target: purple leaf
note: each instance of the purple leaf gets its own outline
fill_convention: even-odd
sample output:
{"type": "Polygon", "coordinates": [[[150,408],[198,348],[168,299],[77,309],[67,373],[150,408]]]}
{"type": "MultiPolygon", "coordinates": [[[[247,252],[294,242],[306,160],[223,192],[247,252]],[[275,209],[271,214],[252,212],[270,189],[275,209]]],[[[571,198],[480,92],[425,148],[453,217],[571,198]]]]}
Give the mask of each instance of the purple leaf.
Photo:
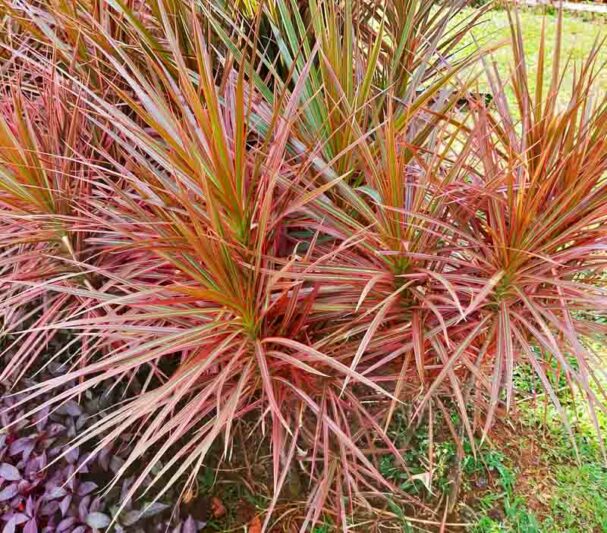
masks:
{"type": "Polygon", "coordinates": [[[58,456],[62,451],[61,447],[57,446],[55,446],[47,450],[48,456],[52,458],[54,458],[58,456]]]}
{"type": "Polygon", "coordinates": [[[147,518],[155,515],[163,511],[169,507],[169,505],[158,502],[155,502],[148,506],[142,511],[141,516],[147,518]]]}
{"type": "Polygon", "coordinates": [[[75,424],[77,429],[79,430],[83,428],[88,418],[86,415],[80,415],[76,420],[75,424]]]}
{"type": "Polygon", "coordinates": [[[43,516],[50,516],[56,513],[59,509],[59,504],[56,500],[52,500],[42,505],[42,506],[39,512],[43,516]]]}
{"type": "Polygon", "coordinates": [[[29,475],[34,474],[41,470],[46,466],[47,462],[45,453],[43,453],[28,461],[26,467],[26,474],[29,475]]]}
{"type": "Polygon", "coordinates": [[[59,507],[61,511],[62,516],[66,515],[68,510],[71,503],[72,496],[70,495],[66,495],[60,503],[59,507]]]}
{"type": "Polygon", "coordinates": [[[77,447],[72,449],[71,449],[65,454],[65,458],[68,463],[72,464],[76,463],[79,457],[79,448],[77,447]]]}
{"type": "Polygon", "coordinates": [[[67,494],[67,491],[62,487],[56,486],[48,489],[47,496],[46,495],[47,500],[50,500],[62,498],[67,494]]]}
{"type": "Polygon", "coordinates": [[[89,512],[99,511],[102,507],[102,504],[103,500],[99,497],[95,497],[97,498],[94,498],[90,505],[89,510],[89,512]]]}
{"type": "Polygon", "coordinates": [[[188,516],[188,517],[184,524],[183,523],[182,533],[197,533],[197,527],[194,520],[191,516],[188,516]]]}
{"type": "Polygon", "coordinates": [[[93,482],[84,482],[79,485],[77,490],[77,494],[81,496],[85,496],[93,491],[97,488],[97,484],[93,482]]]}
{"type": "MultiPolygon", "coordinates": [[[[15,523],[15,525],[19,525],[25,523],[31,518],[27,515],[22,513],[14,513],[16,514],[9,515],[11,518],[15,523]]],[[[4,515],[3,519],[7,520],[7,515],[4,515]]]]}
{"type": "Polygon", "coordinates": [[[56,528],[57,533],[62,533],[60,532],[66,531],[73,526],[76,522],[76,518],[74,517],[69,517],[60,521],[56,528]]]}
{"type": "Polygon", "coordinates": [[[120,500],[124,503],[127,499],[128,492],[134,481],[134,477],[131,477],[124,479],[121,488],[120,500]]]}
{"type": "Polygon", "coordinates": [[[34,506],[34,502],[31,496],[29,496],[26,501],[26,513],[30,516],[34,516],[35,514],[34,506]]]}
{"type": "Polygon", "coordinates": [[[42,431],[45,427],[48,421],[49,408],[50,407],[46,406],[36,415],[36,427],[38,431],[42,431]]]}
{"type": "Polygon", "coordinates": [[[86,519],[86,524],[95,529],[99,529],[107,527],[111,522],[110,517],[103,513],[97,512],[93,512],[88,515],[86,519]]]}
{"type": "Polygon", "coordinates": [[[13,456],[21,454],[24,459],[28,458],[34,448],[35,444],[31,438],[27,437],[23,437],[14,441],[10,446],[9,451],[9,455],[13,456]]]}
{"type": "Polygon", "coordinates": [[[39,479],[44,478],[46,474],[41,472],[41,468],[38,461],[34,459],[28,461],[25,466],[24,476],[23,477],[29,480],[33,481],[38,478],[39,479]]]}
{"type": "Polygon", "coordinates": [[[2,531],[2,533],[15,533],[16,529],[16,523],[14,518],[11,518],[5,525],[2,531]]]}
{"type": "Polygon", "coordinates": [[[122,467],[125,462],[124,460],[116,456],[112,456],[111,460],[110,461],[110,469],[115,475],[121,467],[122,467]]]}
{"type": "Polygon", "coordinates": [[[89,507],[91,500],[90,496],[85,496],[80,502],[78,506],[78,512],[80,519],[82,522],[86,521],[86,517],[91,511],[89,507]]]}
{"type": "Polygon", "coordinates": [[[82,414],[82,410],[80,406],[75,401],[71,400],[58,407],[55,411],[56,414],[63,415],[67,415],[73,417],[77,417],[82,414]]]}
{"type": "Polygon", "coordinates": [[[106,471],[109,469],[110,457],[110,452],[109,448],[103,448],[99,454],[97,459],[98,463],[102,469],[106,471]]]}
{"type": "Polygon", "coordinates": [[[69,490],[74,491],[76,481],[75,476],[72,475],[75,473],[75,469],[74,465],[69,465],[67,466],[65,470],[65,474],[68,479],[66,483],[66,487],[67,486],[69,490]]]}
{"type": "Polygon", "coordinates": [[[18,469],[14,466],[10,464],[6,463],[2,463],[0,466],[0,476],[6,480],[11,481],[17,481],[21,479],[21,475],[18,469]]]}
{"type": "Polygon", "coordinates": [[[89,467],[88,465],[95,459],[90,454],[86,453],[80,456],[77,463],[77,468],[80,473],[88,473],[89,471],[89,467]]]}
{"type": "Polygon", "coordinates": [[[78,527],[74,529],[71,533],[86,533],[87,529],[85,526],[78,526],[78,527]]]}
{"type": "Polygon", "coordinates": [[[18,487],[16,484],[12,484],[5,487],[5,488],[0,491],[0,502],[6,501],[11,499],[17,495],[18,493],[18,487]]]}
{"type": "Polygon", "coordinates": [[[73,418],[67,418],[66,420],[67,434],[68,437],[75,437],[77,432],[76,430],[75,423],[73,418]]]}
{"type": "Polygon", "coordinates": [[[38,529],[37,524],[35,519],[30,519],[25,525],[23,531],[23,533],[38,533],[38,529]]]}

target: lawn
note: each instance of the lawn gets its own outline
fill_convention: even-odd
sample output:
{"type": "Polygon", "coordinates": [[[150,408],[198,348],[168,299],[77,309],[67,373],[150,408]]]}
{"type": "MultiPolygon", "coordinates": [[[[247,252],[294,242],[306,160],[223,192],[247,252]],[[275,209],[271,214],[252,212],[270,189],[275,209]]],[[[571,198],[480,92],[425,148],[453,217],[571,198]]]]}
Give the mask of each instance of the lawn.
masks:
{"type": "MultiPolygon", "coordinates": [[[[593,21],[569,14],[563,17],[563,49],[562,61],[568,60],[579,64],[588,54],[598,42],[607,38],[607,17],[595,17],[593,21]]],[[[507,10],[496,9],[487,12],[482,18],[472,36],[467,38],[465,46],[472,48],[478,46],[494,46],[500,42],[505,45],[491,55],[501,74],[507,75],[512,64],[509,44],[510,34],[510,24],[507,10]]],[[[544,24],[548,47],[555,42],[558,18],[554,10],[545,14],[537,9],[520,11],[520,18],[525,46],[527,65],[531,73],[535,73],[543,26],[544,24]]],[[[602,68],[597,72],[598,82],[597,87],[607,90],[607,69],[602,68]]],[[[567,75],[563,81],[564,89],[568,90],[575,75],[575,69],[573,64],[567,70],[567,75]]],[[[607,48],[603,46],[598,55],[598,67],[607,63],[607,48]]],[[[458,21],[474,14],[476,10],[468,9],[458,21]]],[[[553,62],[549,47],[546,62],[549,69],[553,62]]],[[[487,86],[481,75],[480,85],[486,90],[487,86]]],[[[533,89],[534,76],[531,76],[533,89]]],[[[547,86],[549,80],[545,80],[547,86]]]]}

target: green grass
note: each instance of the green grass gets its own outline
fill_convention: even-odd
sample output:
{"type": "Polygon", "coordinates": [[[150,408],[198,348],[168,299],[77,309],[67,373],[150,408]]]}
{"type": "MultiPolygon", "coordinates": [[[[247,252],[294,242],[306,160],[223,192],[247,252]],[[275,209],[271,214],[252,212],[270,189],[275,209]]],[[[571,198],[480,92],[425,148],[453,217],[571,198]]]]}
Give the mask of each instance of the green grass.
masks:
{"type": "MultiPolygon", "coordinates": [[[[523,453],[533,437],[526,437],[518,442],[516,448],[512,449],[509,458],[502,461],[499,468],[500,481],[495,490],[488,492],[478,502],[477,508],[471,510],[477,514],[473,531],[477,533],[508,532],[533,533],[580,533],[592,531],[607,532],[607,470],[601,460],[598,447],[588,446],[583,450],[580,463],[575,463],[569,439],[557,431],[550,438],[546,438],[541,446],[542,461],[546,461],[548,468],[542,472],[541,477],[526,480],[526,491],[521,494],[518,490],[518,481],[524,474],[515,460],[517,452],[523,453]],[[529,500],[540,501],[544,504],[539,512],[531,510],[529,500]]],[[[590,441],[594,440],[594,436],[578,432],[578,439],[590,441]]],[[[539,411],[529,416],[528,422],[532,422],[542,415],[539,411]]]]}
{"type": "MultiPolygon", "coordinates": [[[[607,532],[607,469],[604,463],[595,427],[581,399],[570,391],[563,376],[553,384],[573,429],[579,456],[577,457],[568,434],[555,408],[545,401],[539,381],[530,367],[520,366],[516,374],[516,387],[519,392],[519,408],[510,421],[499,423],[492,441],[482,445],[477,441],[478,455],[474,456],[469,442],[465,440],[461,488],[453,520],[470,524],[469,530],[475,533],[569,533],[607,532]]],[[[397,485],[427,502],[433,507],[449,494],[453,478],[452,473],[457,460],[456,447],[440,423],[435,428],[432,492],[418,479],[412,482],[406,473],[387,457],[380,463],[380,472],[397,485]]],[[[404,456],[413,476],[428,471],[429,440],[427,426],[423,425],[412,431],[405,422],[406,417],[397,417],[392,429],[397,445],[406,449],[404,456]]],[[[598,412],[598,420],[601,433],[607,436],[607,415],[598,412]]],[[[596,343],[595,350],[606,350],[596,343]]],[[[407,519],[403,513],[403,525],[407,519]]]]}
{"type": "MultiPolygon", "coordinates": [[[[607,532],[607,468],[603,460],[599,442],[592,419],[579,400],[567,389],[564,377],[562,382],[554,385],[561,387],[560,398],[574,431],[579,457],[577,457],[569,437],[561,422],[556,409],[541,398],[523,403],[517,418],[519,438],[501,464],[500,480],[507,479],[507,483],[500,482],[500,487],[505,490],[490,492],[480,500],[474,531],[478,533],[506,532],[537,533],[560,533],[607,532]],[[537,460],[541,467],[535,471],[523,468],[516,460],[528,449],[538,450],[537,460]],[[494,510],[496,506],[501,507],[503,516],[499,518],[492,517],[489,513],[483,513],[483,507],[494,510]],[[537,513],[529,509],[531,505],[541,511],[537,513]]],[[[540,387],[532,372],[520,371],[517,377],[517,387],[531,394],[540,387]]],[[[601,434],[607,435],[607,414],[599,412],[597,416],[601,434]]]]}
{"type": "MultiPolygon", "coordinates": [[[[466,42],[466,47],[472,47],[505,43],[501,48],[491,55],[502,75],[507,76],[511,67],[511,52],[509,47],[510,29],[508,15],[505,10],[497,9],[487,12],[466,42]]],[[[594,20],[587,20],[567,13],[563,19],[563,58],[570,58],[574,63],[583,60],[598,41],[607,37],[607,18],[598,18],[594,20]]],[[[543,13],[535,9],[531,10],[520,10],[520,17],[526,51],[526,60],[530,72],[535,73],[543,22],[545,21],[545,29],[548,43],[555,43],[557,16],[554,12],[543,13]]],[[[597,77],[597,89],[607,91],[607,68],[602,68],[597,77]]],[[[564,88],[570,87],[574,76],[574,69],[569,67],[567,76],[564,80],[564,88]]],[[[607,63],[607,47],[603,47],[599,54],[599,64],[607,63]]],[[[469,9],[461,17],[472,15],[475,10],[469,9]]],[[[546,63],[549,69],[552,64],[552,57],[547,57],[546,63]]],[[[481,79],[480,84],[483,89],[487,89],[487,83],[481,79]]]]}

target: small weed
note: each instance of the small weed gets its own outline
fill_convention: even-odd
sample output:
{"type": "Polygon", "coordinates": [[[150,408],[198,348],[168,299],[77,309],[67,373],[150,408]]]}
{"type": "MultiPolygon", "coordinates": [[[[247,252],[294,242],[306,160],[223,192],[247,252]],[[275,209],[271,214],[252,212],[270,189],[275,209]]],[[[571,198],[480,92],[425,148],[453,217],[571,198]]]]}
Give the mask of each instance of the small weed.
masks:
{"type": "Polygon", "coordinates": [[[593,530],[607,532],[607,468],[597,463],[588,463],[581,466],[573,465],[560,465],[555,470],[555,489],[551,499],[551,516],[546,525],[552,525],[554,531],[562,531],[581,532],[593,530]]]}
{"type": "Polygon", "coordinates": [[[316,526],[312,529],[312,533],[329,533],[332,531],[332,527],[328,524],[322,524],[316,526]]]}

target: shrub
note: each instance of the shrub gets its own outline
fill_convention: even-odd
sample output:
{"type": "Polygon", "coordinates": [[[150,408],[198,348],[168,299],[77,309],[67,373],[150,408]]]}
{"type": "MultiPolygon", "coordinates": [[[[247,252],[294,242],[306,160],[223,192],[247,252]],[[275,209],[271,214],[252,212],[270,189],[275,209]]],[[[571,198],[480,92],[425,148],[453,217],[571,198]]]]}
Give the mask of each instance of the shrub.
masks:
{"type": "MultiPolygon", "coordinates": [[[[20,401],[23,394],[15,395],[4,394],[0,399],[2,414],[2,426],[8,428],[0,437],[0,522],[3,533],[11,533],[22,528],[24,532],[67,532],[82,533],[105,528],[111,521],[112,509],[125,503],[124,495],[133,481],[133,477],[125,478],[120,489],[100,495],[100,481],[113,475],[124,462],[123,457],[128,453],[129,443],[124,437],[112,447],[93,455],[79,447],[70,447],[70,441],[96,418],[101,406],[98,398],[86,400],[84,407],[72,400],[51,411],[46,407],[33,419],[24,418],[24,410],[33,406],[26,404],[19,411],[6,410],[20,401]]],[[[127,527],[131,531],[166,531],[173,525],[176,531],[196,532],[203,524],[188,516],[180,520],[178,514],[168,518],[158,515],[171,507],[163,502],[148,506],[128,501],[116,527],[117,532],[127,527]]],[[[49,401],[50,395],[36,399],[41,402],[49,401]]]]}
{"type": "Polygon", "coordinates": [[[423,505],[380,474],[380,459],[388,453],[405,472],[408,465],[386,431],[396,411],[408,407],[411,423],[457,408],[461,427],[453,427],[454,440],[487,433],[498,409],[511,407],[515,399],[512,376],[518,361],[528,359],[557,406],[549,379],[555,369],[585,391],[591,410],[602,404],[590,385],[596,369],[584,338],[605,328],[580,317],[604,309],[605,293],[599,274],[605,265],[605,102],[591,99],[596,53],[581,68],[567,106],[559,108],[560,79],[558,43],[549,88],[543,93],[545,48],[540,49],[537,88],[532,94],[519,32],[513,19],[514,72],[510,82],[489,71],[494,104],[473,97],[466,69],[488,52],[454,53],[476,17],[449,25],[465,3],[324,1],[248,3],[243,11],[212,1],[14,3],[4,0],[10,33],[0,148],[3,257],[2,316],[9,341],[2,378],[11,384],[44,360],[42,347],[63,333],[67,344],[58,353],[70,371],[28,389],[24,402],[38,400],[25,417],[104,387],[121,388],[126,398],[75,435],[74,447],[92,443],[94,456],[128,431],[135,442],[112,484],[138,469],[121,500],[125,509],[136,493],[162,498],[173,486],[191,487],[215,442],[230,456],[237,425],[255,418],[272,445],[274,492],[263,527],[267,527],[290,469],[299,467],[310,481],[302,531],[326,512],[345,528],[349,517],[387,493],[403,502],[423,505]],[[510,110],[504,95],[507,84],[513,87],[519,109],[510,110]],[[67,97],[39,99],[57,86],[67,97]]]}

